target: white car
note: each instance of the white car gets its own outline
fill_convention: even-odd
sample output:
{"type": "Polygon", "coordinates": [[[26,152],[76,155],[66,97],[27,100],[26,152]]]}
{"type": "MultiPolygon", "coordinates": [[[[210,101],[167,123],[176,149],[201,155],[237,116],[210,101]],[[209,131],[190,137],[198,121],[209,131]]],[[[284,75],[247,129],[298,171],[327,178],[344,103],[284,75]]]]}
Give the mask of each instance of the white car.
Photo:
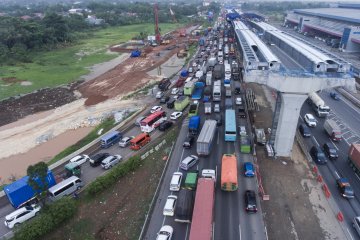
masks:
{"type": "Polygon", "coordinates": [[[214,112],[220,112],[220,104],[215,104],[214,107],[214,112]]]}
{"type": "Polygon", "coordinates": [[[182,116],[182,112],[173,112],[170,116],[170,118],[171,120],[175,120],[182,116]]]}
{"type": "Polygon", "coordinates": [[[177,196],[173,195],[169,195],[167,198],[163,211],[163,215],[166,216],[174,216],[175,206],[176,206],[177,196]]]}
{"type": "Polygon", "coordinates": [[[304,119],[305,123],[310,127],[316,127],[317,123],[315,117],[311,114],[305,114],[304,119]]]}
{"type": "Polygon", "coordinates": [[[180,164],[180,168],[186,171],[188,170],[194,165],[198,162],[198,157],[195,155],[191,155],[182,160],[180,164]]]}
{"type": "Polygon", "coordinates": [[[37,215],[41,208],[40,206],[33,204],[35,205],[27,206],[23,207],[16,210],[5,217],[5,226],[6,226],[11,229],[15,226],[17,226],[22,223],[33,217],[37,215]]]}
{"type": "Polygon", "coordinates": [[[161,111],[162,109],[162,107],[160,106],[155,106],[151,108],[150,112],[153,113],[158,112],[156,111],[161,111]]]}
{"type": "Polygon", "coordinates": [[[135,137],[131,136],[133,137],[124,137],[120,140],[119,145],[119,146],[124,148],[128,146],[130,143],[130,141],[135,137]]]}
{"type": "Polygon", "coordinates": [[[236,102],[236,105],[242,105],[242,101],[241,97],[237,97],[236,100],[235,104],[236,102]]]}
{"type": "Polygon", "coordinates": [[[173,233],[173,229],[172,227],[168,225],[163,225],[165,226],[162,226],[159,232],[158,232],[156,240],[171,240],[173,233]]]}
{"type": "Polygon", "coordinates": [[[180,189],[181,184],[183,175],[181,172],[174,172],[172,178],[171,177],[170,187],[170,191],[179,191],[180,189]]]}
{"type": "Polygon", "coordinates": [[[122,160],[122,156],[118,155],[113,155],[115,156],[110,156],[104,159],[101,163],[101,165],[103,169],[107,169],[111,168],[117,164],[122,160]]]}
{"type": "Polygon", "coordinates": [[[79,165],[83,164],[84,163],[89,160],[90,160],[89,156],[84,154],[76,156],[71,159],[70,158],[70,162],[74,162],[78,164],[79,165]]]}
{"type": "Polygon", "coordinates": [[[178,88],[174,88],[171,90],[171,94],[174,95],[178,94],[179,90],[178,88]]]}
{"type": "Polygon", "coordinates": [[[197,67],[197,63],[195,61],[192,65],[194,68],[197,67]]]}

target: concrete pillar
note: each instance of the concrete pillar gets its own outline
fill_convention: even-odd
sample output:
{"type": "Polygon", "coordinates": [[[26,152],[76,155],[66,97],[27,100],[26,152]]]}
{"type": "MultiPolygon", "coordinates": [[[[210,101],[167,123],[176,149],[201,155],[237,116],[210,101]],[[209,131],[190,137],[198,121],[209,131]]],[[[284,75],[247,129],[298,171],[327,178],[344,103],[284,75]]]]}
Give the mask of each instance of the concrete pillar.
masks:
{"type": "Polygon", "coordinates": [[[281,103],[281,108],[277,127],[275,140],[274,147],[276,154],[276,156],[290,157],[292,153],[292,149],[295,135],[299,116],[301,108],[308,96],[303,94],[294,94],[282,93],[281,96],[282,96],[281,103]]]}

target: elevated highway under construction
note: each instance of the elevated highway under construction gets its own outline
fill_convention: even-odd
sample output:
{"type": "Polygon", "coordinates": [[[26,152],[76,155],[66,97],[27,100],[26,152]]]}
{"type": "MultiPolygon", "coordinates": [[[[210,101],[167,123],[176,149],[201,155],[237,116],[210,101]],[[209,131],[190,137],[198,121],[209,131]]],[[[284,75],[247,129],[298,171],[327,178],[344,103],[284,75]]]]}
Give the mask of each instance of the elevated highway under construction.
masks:
{"type": "Polygon", "coordinates": [[[308,94],[317,91],[341,86],[351,90],[355,90],[355,80],[350,74],[351,64],[337,57],[330,53],[303,40],[290,35],[280,30],[265,22],[232,20],[231,22],[234,30],[238,45],[242,54],[242,72],[244,81],[267,85],[278,92],[277,96],[275,112],[273,118],[271,137],[269,143],[273,148],[276,156],[282,156],[286,157],[291,156],[295,133],[301,107],[306,99],[308,98],[308,94]]]}

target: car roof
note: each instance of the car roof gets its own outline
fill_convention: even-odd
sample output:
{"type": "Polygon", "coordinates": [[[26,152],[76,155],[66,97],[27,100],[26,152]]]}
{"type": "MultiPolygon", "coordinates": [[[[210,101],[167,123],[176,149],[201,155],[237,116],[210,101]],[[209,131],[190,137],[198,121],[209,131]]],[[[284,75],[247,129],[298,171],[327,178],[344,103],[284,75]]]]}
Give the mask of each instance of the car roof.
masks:
{"type": "Polygon", "coordinates": [[[312,114],[308,113],[309,114],[304,114],[309,118],[314,118],[314,116],[312,114]]]}
{"type": "Polygon", "coordinates": [[[187,163],[194,159],[192,156],[187,156],[186,158],[182,160],[182,162],[187,163]]]}
{"type": "Polygon", "coordinates": [[[116,157],[114,156],[110,156],[106,157],[103,161],[104,162],[108,162],[114,158],[116,157]]]}
{"type": "Polygon", "coordinates": [[[27,207],[26,206],[21,208],[20,208],[11,213],[6,216],[6,219],[11,219],[24,212],[27,211],[27,207]]]}

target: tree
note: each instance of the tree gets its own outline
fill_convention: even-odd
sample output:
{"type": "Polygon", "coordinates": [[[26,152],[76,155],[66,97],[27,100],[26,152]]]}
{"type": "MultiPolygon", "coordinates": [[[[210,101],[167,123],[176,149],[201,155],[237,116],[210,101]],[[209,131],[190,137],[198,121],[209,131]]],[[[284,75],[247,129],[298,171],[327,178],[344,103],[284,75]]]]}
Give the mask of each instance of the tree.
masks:
{"type": "Polygon", "coordinates": [[[48,187],[48,183],[47,178],[48,167],[45,162],[40,162],[34,165],[30,165],[27,169],[27,174],[29,177],[28,183],[34,190],[37,194],[36,195],[43,205],[45,205],[45,200],[47,192],[48,187]]]}

